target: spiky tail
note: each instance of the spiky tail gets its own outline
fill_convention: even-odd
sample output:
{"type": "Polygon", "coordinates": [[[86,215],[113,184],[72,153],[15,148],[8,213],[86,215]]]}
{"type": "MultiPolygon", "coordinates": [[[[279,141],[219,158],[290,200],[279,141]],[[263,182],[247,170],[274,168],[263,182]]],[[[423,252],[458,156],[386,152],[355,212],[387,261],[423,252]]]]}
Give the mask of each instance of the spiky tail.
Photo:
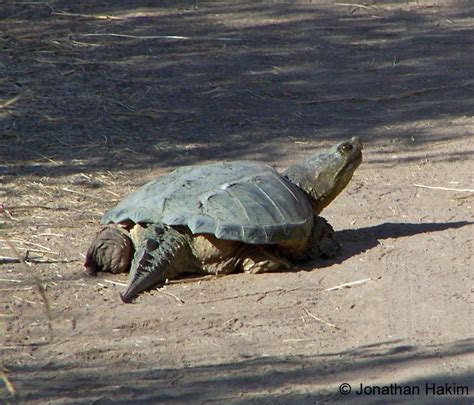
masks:
{"type": "Polygon", "coordinates": [[[176,278],[180,274],[191,272],[198,269],[198,263],[192,252],[189,237],[164,224],[154,224],[148,226],[140,235],[139,241],[136,244],[136,251],[133,259],[129,276],[129,283],[126,291],[121,296],[123,302],[128,303],[140,293],[158,284],[162,284],[168,279],[176,278]]]}

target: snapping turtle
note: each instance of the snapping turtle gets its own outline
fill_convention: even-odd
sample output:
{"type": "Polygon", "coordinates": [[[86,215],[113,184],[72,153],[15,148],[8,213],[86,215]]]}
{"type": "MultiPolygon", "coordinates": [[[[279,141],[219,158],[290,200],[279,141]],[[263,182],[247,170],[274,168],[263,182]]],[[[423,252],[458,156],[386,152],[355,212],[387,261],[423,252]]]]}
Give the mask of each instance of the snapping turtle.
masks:
{"type": "Polygon", "coordinates": [[[100,271],[109,271],[115,273],[130,271],[128,289],[121,295],[123,302],[129,302],[144,290],[186,273],[228,274],[237,270],[254,273],[290,269],[290,260],[334,256],[340,249],[332,228],[319,214],[346,186],[362,160],[362,143],[356,136],[350,140],[339,143],[291,166],[282,175],[266,164],[249,161],[226,162],[182,167],[146,184],[128,196],[103,216],[101,224],[117,224],[103,229],[92,243],[86,255],[85,266],[89,275],[100,271]]]}

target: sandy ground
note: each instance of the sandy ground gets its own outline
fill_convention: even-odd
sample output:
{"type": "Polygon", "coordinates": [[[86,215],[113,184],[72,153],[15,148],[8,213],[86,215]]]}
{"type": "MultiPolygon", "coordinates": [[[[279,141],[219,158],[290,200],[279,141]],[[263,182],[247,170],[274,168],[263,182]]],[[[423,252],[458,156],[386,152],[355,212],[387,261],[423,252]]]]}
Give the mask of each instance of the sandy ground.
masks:
{"type": "Polygon", "coordinates": [[[474,403],[473,277],[474,101],[474,5],[468,1],[371,1],[355,5],[318,1],[256,3],[252,2],[51,1],[47,2],[9,2],[0,4],[0,232],[27,262],[23,266],[7,242],[0,244],[0,377],[0,401],[15,403],[143,403],[147,402],[234,403],[307,403],[348,401],[352,403],[474,403]],[[118,297],[125,275],[85,278],[81,263],[103,212],[144,182],[179,165],[231,159],[257,159],[284,168],[310,152],[354,135],[364,139],[364,160],[347,189],[323,213],[335,228],[344,250],[336,260],[304,263],[293,272],[257,275],[236,274],[212,280],[173,284],[141,296],[134,304],[123,305],[118,297]],[[47,306],[37,288],[44,287],[47,306]],[[359,281],[350,288],[332,288],[359,281]]]}

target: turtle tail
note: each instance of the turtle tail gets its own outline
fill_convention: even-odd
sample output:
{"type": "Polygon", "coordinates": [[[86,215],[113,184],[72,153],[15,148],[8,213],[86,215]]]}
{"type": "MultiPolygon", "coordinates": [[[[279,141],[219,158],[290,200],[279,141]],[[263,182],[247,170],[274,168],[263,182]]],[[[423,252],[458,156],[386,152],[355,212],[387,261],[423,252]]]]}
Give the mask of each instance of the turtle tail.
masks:
{"type": "Polygon", "coordinates": [[[194,256],[191,249],[189,237],[164,224],[154,224],[149,226],[140,234],[140,238],[136,246],[136,251],[130,270],[128,286],[125,292],[120,294],[123,302],[128,303],[132,301],[138,294],[156,285],[163,285],[167,279],[175,278],[179,275],[191,271],[197,267],[197,260],[194,256]]]}

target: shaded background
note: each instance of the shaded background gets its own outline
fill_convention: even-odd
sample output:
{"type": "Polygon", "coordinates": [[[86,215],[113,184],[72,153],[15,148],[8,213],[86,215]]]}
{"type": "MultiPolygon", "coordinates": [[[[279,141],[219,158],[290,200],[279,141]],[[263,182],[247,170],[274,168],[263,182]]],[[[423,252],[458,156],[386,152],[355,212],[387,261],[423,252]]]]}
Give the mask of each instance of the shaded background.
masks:
{"type": "MultiPolygon", "coordinates": [[[[472,130],[458,127],[457,121],[471,116],[474,69],[472,58],[474,35],[471,19],[474,7],[470,2],[455,2],[456,7],[439,8],[435,2],[421,3],[403,1],[369,2],[364,6],[335,5],[331,2],[152,2],[148,1],[92,2],[54,1],[34,4],[5,3],[0,10],[2,22],[1,95],[4,103],[18,96],[17,101],[2,109],[0,158],[4,174],[64,175],[81,171],[129,169],[197,163],[206,159],[253,157],[275,162],[284,154],[356,134],[373,145],[410,150],[455,137],[472,137],[472,130]],[[436,131],[438,121],[456,127],[445,131],[436,131]],[[181,36],[187,39],[171,39],[158,36],[181,36]],[[295,142],[304,142],[303,146],[294,147],[295,142]]],[[[441,157],[447,159],[470,157],[468,152],[441,157]]]]}

